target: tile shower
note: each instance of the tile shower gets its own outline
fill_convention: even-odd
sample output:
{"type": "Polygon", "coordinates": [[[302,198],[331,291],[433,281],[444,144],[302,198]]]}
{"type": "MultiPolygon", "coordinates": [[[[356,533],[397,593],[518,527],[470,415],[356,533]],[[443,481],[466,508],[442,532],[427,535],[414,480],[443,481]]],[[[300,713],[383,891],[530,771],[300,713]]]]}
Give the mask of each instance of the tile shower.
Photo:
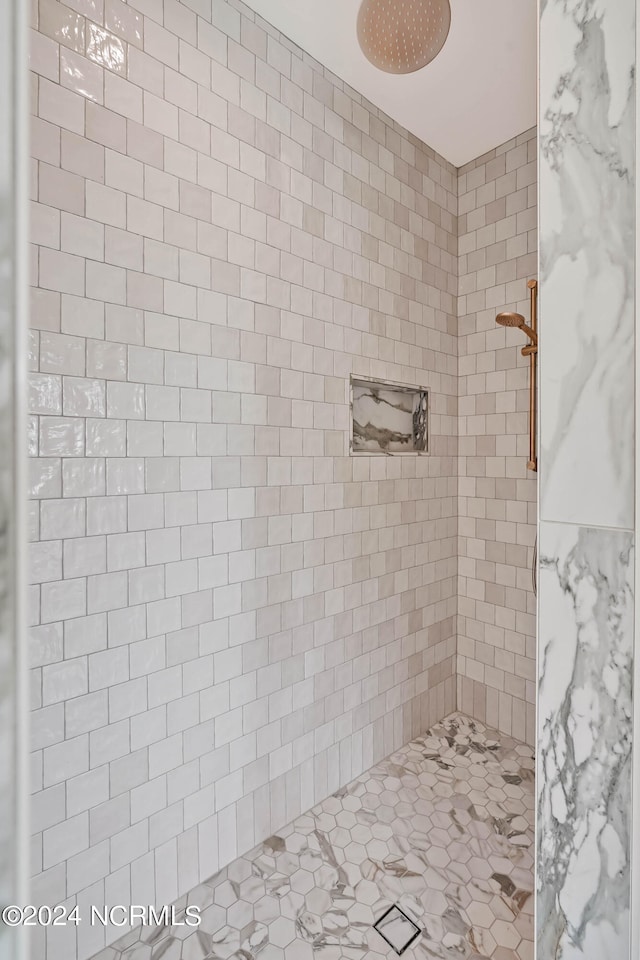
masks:
{"type": "Polygon", "coordinates": [[[459,714],[449,718],[398,751],[198,887],[178,903],[181,921],[188,905],[197,906],[203,919],[199,931],[177,925],[149,931],[138,928],[98,956],[95,960],[147,960],[156,954],[193,960],[236,958],[295,960],[361,958],[379,960],[402,953],[425,960],[492,957],[496,960],[533,960],[533,749],[504,736],[496,737],[482,725],[459,714]]]}
{"type": "MultiPolygon", "coordinates": [[[[522,399],[527,371],[513,332],[493,328],[493,314],[526,298],[526,281],[535,271],[535,168],[532,130],[458,172],[238,2],[157,0],[42,0],[32,8],[32,328],[30,344],[32,771],[33,897],[42,903],[170,903],[197,889],[213,915],[220,867],[240,870],[274,854],[255,844],[280,842],[285,857],[290,836],[308,837],[337,802],[347,811],[390,764],[406,763],[410,782],[473,761],[496,792],[494,813],[456,787],[441,816],[461,819],[479,848],[502,861],[483,881],[484,896],[518,904],[518,945],[495,942],[495,958],[529,960],[531,783],[510,765],[530,771],[531,751],[509,738],[532,743],[532,599],[526,577],[531,562],[534,489],[518,453],[527,429],[522,399]],[[349,457],[349,376],[429,388],[429,456],[349,457]],[[458,708],[463,716],[458,751],[436,725],[458,708]],[[512,837],[504,822],[521,818],[512,837]]],[[[516,914],[476,922],[463,914],[445,931],[443,915],[466,910],[464,891],[421,904],[412,883],[381,867],[379,876],[411,917],[430,916],[447,949],[463,940],[482,958],[481,931],[516,914]]],[[[97,926],[34,932],[33,957],[86,960],[116,937],[97,926]]],[[[403,812],[397,815],[392,860],[412,830],[435,849],[431,828],[403,812]]],[[[308,855],[343,870],[341,855],[330,845],[308,855]]],[[[372,906],[394,899],[364,886],[372,906]]],[[[226,918],[231,945],[245,929],[226,918]]]]}
{"type": "Polygon", "coordinates": [[[536,533],[537,475],[527,469],[529,393],[527,359],[521,356],[519,331],[506,331],[495,324],[496,313],[507,304],[529,318],[527,280],[537,272],[537,142],[535,129],[526,132],[510,150],[499,148],[460,169],[458,184],[459,267],[458,332],[459,374],[459,431],[458,707],[531,745],[535,735],[535,600],[532,570],[536,533]]]}

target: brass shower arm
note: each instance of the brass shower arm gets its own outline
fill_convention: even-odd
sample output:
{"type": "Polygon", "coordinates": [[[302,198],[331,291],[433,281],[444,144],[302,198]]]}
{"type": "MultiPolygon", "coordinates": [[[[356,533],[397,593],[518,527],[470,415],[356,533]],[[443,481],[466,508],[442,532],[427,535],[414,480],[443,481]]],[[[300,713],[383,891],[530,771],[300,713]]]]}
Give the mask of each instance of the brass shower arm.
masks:
{"type": "Polygon", "coordinates": [[[537,334],[530,326],[523,322],[520,327],[521,331],[522,329],[532,341],[531,345],[537,348],[538,340],[537,334]]]}

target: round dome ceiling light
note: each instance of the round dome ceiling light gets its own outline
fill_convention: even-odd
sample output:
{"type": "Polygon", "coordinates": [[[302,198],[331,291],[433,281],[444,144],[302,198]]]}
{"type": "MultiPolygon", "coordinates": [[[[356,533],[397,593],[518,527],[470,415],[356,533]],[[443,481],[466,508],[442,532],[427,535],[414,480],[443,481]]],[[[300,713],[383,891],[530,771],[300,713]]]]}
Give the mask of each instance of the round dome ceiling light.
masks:
{"type": "Polygon", "coordinates": [[[358,14],[357,25],[358,41],[367,59],[379,69],[391,74],[405,74],[417,71],[432,61],[442,49],[449,33],[451,19],[450,0],[363,0],[358,14]]]}

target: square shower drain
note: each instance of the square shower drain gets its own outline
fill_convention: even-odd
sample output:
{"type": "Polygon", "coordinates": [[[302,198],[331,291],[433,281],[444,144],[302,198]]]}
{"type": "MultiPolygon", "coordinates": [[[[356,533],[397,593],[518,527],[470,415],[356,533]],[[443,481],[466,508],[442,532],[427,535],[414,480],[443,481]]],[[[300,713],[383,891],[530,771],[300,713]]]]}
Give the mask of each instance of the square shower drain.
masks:
{"type": "Polygon", "coordinates": [[[374,924],[374,928],[399,956],[416,940],[420,933],[420,928],[396,905],[392,905],[374,924]]]}

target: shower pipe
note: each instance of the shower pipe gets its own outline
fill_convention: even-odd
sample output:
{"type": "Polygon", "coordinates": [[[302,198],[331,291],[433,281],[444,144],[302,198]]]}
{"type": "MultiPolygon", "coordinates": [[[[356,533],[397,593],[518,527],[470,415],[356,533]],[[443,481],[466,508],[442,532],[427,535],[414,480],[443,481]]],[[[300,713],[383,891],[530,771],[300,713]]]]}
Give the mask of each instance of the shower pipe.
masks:
{"type": "Polygon", "coordinates": [[[500,313],[495,319],[499,325],[507,327],[516,327],[522,330],[531,341],[521,349],[522,355],[530,358],[529,407],[529,427],[530,439],[529,458],[526,469],[537,471],[537,452],[536,445],[537,411],[536,394],[537,372],[538,339],[537,324],[537,280],[533,279],[528,281],[527,285],[530,292],[530,327],[521,314],[508,312],[500,313]]]}

